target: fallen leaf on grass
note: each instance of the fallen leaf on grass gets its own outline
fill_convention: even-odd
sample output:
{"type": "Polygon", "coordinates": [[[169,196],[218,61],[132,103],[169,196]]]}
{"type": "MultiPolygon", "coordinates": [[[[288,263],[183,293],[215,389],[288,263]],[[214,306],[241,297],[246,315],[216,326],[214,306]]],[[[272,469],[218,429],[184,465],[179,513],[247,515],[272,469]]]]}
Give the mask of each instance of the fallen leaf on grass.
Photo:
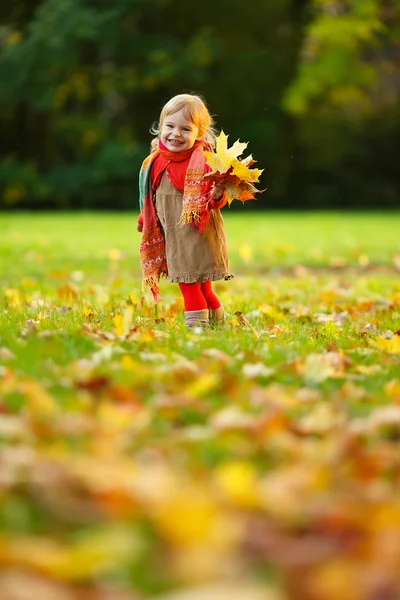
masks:
{"type": "Polygon", "coordinates": [[[400,406],[387,406],[375,409],[368,417],[354,420],[349,426],[352,432],[365,433],[379,430],[382,427],[390,426],[394,425],[400,428],[400,406]]]}
{"type": "Polygon", "coordinates": [[[50,415],[58,410],[58,406],[55,400],[44,387],[34,380],[26,380],[18,383],[17,388],[26,399],[26,405],[32,412],[32,414],[46,414],[50,415]]]}
{"type": "Polygon", "coordinates": [[[354,371],[362,375],[371,376],[375,375],[382,372],[383,370],[382,366],[378,364],[368,365],[364,365],[360,364],[362,365],[357,365],[354,367],[354,371]]]}
{"type": "Polygon", "coordinates": [[[75,384],[78,389],[82,389],[97,393],[106,390],[110,384],[110,378],[104,375],[93,375],[86,379],[81,379],[76,381],[75,384]]]}
{"type": "Polygon", "coordinates": [[[30,319],[25,322],[26,327],[20,330],[20,336],[25,339],[26,338],[30,335],[32,334],[36,334],[38,331],[36,324],[33,320],[30,319]]]}
{"type": "Polygon", "coordinates": [[[242,372],[244,376],[250,379],[260,378],[258,377],[267,378],[273,376],[275,373],[275,369],[268,367],[264,364],[260,362],[256,363],[245,363],[242,368],[242,372]]]}
{"type": "Polygon", "coordinates": [[[243,314],[242,312],[238,311],[234,312],[234,317],[231,321],[231,326],[237,329],[246,329],[250,331],[254,334],[256,338],[260,338],[260,335],[250,323],[243,314]]]}
{"type": "Polygon", "coordinates": [[[301,432],[311,434],[322,434],[345,424],[346,419],[344,414],[337,410],[333,405],[325,403],[319,403],[321,404],[314,405],[308,414],[297,421],[298,428],[301,432]]]}
{"type": "Polygon", "coordinates": [[[258,437],[263,438],[267,438],[272,435],[278,433],[285,432],[289,432],[293,433],[293,426],[289,418],[281,410],[273,409],[269,414],[264,417],[260,419],[256,426],[255,430],[258,437]]]}
{"type": "Polygon", "coordinates": [[[232,363],[233,362],[233,358],[224,352],[216,348],[207,348],[203,351],[202,356],[208,357],[222,364],[227,365],[232,363]]]}
{"type": "Polygon", "coordinates": [[[138,396],[134,391],[134,390],[122,385],[112,385],[108,390],[107,397],[118,404],[125,406],[129,406],[137,410],[141,408],[142,404],[138,396]]]}
{"type": "Polygon", "coordinates": [[[260,313],[274,320],[281,320],[285,318],[285,315],[275,307],[271,306],[267,304],[263,304],[258,307],[260,308],[259,309],[260,313]]]}
{"type": "Polygon", "coordinates": [[[328,471],[317,464],[303,460],[302,464],[297,464],[282,467],[265,475],[260,483],[262,489],[261,496],[263,507],[272,515],[288,521],[288,522],[302,514],[301,504],[307,504],[308,500],[314,496],[320,490],[324,490],[327,486],[329,481],[330,475],[328,471]]]}
{"type": "MultiPolygon", "coordinates": [[[[319,323],[325,323],[326,332],[330,330],[337,333],[342,333],[342,330],[340,328],[348,319],[348,315],[347,311],[344,311],[340,313],[332,313],[328,314],[324,313],[314,313],[313,320],[319,323]]],[[[321,328],[319,332],[323,332],[323,328],[321,328]]]]}
{"type": "Polygon", "coordinates": [[[57,293],[58,298],[67,302],[77,302],[79,298],[79,289],[73,284],[68,281],[65,285],[57,289],[56,293],[57,293]]]}
{"type": "Polygon", "coordinates": [[[95,313],[88,308],[87,308],[82,312],[82,316],[88,321],[95,321],[97,316],[96,313],[95,313]]]}
{"type": "MultiPolygon", "coordinates": [[[[25,438],[28,434],[28,430],[25,425],[20,418],[10,415],[6,415],[2,414],[0,421],[0,437],[4,442],[4,440],[16,442],[18,440],[25,438]]],[[[4,469],[4,462],[2,465],[2,469],[4,469]]]]}
{"type": "Polygon", "coordinates": [[[0,577],[0,597],[4,600],[76,600],[76,596],[73,590],[67,589],[61,584],[19,569],[4,570],[0,577]]]}
{"type": "Polygon", "coordinates": [[[216,390],[220,383],[220,377],[218,374],[210,373],[205,373],[200,376],[198,375],[195,381],[194,381],[188,385],[185,391],[190,397],[195,398],[207,397],[208,394],[216,390]]]}
{"type": "Polygon", "coordinates": [[[124,337],[128,334],[130,326],[132,321],[133,311],[133,306],[128,306],[125,311],[121,314],[116,314],[113,319],[114,323],[115,331],[115,335],[119,337],[124,337]]]}
{"type": "Polygon", "coordinates": [[[82,325],[82,329],[87,335],[93,339],[100,340],[106,340],[111,341],[115,340],[115,335],[112,333],[98,328],[94,328],[90,324],[84,323],[82,325]]]}
{"type": "Polygon", "coordinates": [[[385,385],[385,392],[388,397],[399,402],[400,404],[400,380],[396,379],[394,379],[390,381],[385,385]]]}
{"type": "Polygon", "coordinates": [[[23,295],[20,290],[12,288],[10,288],[5,291],[5,299],[7,306],[12,307],[18,307],[23,301],[24,300],[23,295]]]}
{"type": "Polygon", "coordinates": [[[208,540],[212,540],[215,521],[217,514],[217,506],[213,500],[204,490],[193,488],[182,489],[176,490],[176,494],[172,494],[165,498],[163,502],[158,505],[155,510],[154,518],[157,529],[171,542],[178,545],[190,545],[194,542],[198,542],[208,540]]]}
{"type": "Polygon", "coordinates": [[[219,492],[230,502],[237,506],[252,508],[259,507],[259,492],[257,488],[257,475],[253,466],[247,462],[229,462],[217,467],[213,475],[213,478],[219,492]]]}
{"type": "Polygon", "coordinates": [[[79,372],[80,369],[85,369],[89,370],[97,367],[103,363],[109,361],[117,355],[125,354],[125,352],[120,346],[107,344],[87,358],[81,359],[71,365],[79,372]]]}
{"type": "Polygon", "coordinates": [[[16,358],[15,354],[5,347],[0,347],[0,361],[4,361],[13,360],[16,358]]]}
{"type": "Polygon", "coordinates": [[[71,545],[62,545],[53,540],[41,537],[15,537],[8,540],[3,540],[2,554],[10,564],[16,564],[64,581],[78,581],[114,571],[118,561],[127,561],[138,549],[137,541],[133,537],[132,532],[123,527],[112,526],[90,532],[71,545]]]}
{"type": "Polygon", "coordinates": [[[253,430],[257,420],[255,416],[249,413],[243,411],[233,405],[232,407],[225,408],[213,414],[210,421],[213,428],[218,431],[231,430],[253,430]]]}
{"type": "Polygon", "coordinates": [[[386,339],[382,337],[378,337],[373,344],[379,349],[389,353],[400,354],[400,335],[393,335],[390,339],[386,339]]]}
{"type": "Polygon", "coordinates": [[[344,377],[345,370],[351,363],[350,359],[341,353],[335,352],[329,352],[321,354],[311,354],[307,356],[303,364],[298,365],[298,369],[305,379],[306,383],[320,383],[330,378],[344,377]]]}

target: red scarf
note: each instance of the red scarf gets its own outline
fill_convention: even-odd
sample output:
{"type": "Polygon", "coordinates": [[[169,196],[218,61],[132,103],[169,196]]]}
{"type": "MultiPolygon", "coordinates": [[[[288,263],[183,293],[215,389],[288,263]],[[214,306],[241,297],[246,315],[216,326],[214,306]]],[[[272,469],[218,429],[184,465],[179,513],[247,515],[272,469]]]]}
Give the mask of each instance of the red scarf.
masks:
{"type": "Polygon", "coordinates": [[[158,142],[158,155],[153,162],[151,169],[152,188],[154,192],[159,185],[165,169],[171,182],[179,191],[184,192],[185,179],[190,159],[194,150],[199,147],[204,148],[208,146],[203,142],[198,139],[190,149],[179,152],[175,152],[169,151],[161,141],[158,142]]]}
{"type": "Polygon", "coordinates": [[[143,220],[143,229],[140,252],[143,275],[143,287],[151,290],[156,301],[159,294],[158,282],[160,277],[168,275],[165,252],[165,243],[158,218],[156,214],[154,202],[154,193],[158,186],[165,169],[174,186],[183,192],[182,211],[180,223],[198,228],[200,234],[209,221],[208,197],[211,186],[209,180],[204,180],[203,175],[211,170],[205,162],[205,157],[202,150],[208,146],[202,141],[197,141],[190,149],[182,152],[169,152],[160,141],[157,149],[148,156],[143,163],[139,179],[143,220]]]}

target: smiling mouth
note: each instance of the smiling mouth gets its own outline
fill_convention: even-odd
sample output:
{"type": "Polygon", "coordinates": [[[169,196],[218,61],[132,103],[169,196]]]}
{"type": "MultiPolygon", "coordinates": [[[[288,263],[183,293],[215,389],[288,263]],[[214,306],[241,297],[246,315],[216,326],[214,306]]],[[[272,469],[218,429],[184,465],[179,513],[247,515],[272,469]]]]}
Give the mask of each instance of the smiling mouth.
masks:
{"type": "Polygon", "coordinates": [[[173,144],[177,143],[175,144],[182,144],[183,142],[184,141],[173,139],[169,139],[168,142],[173,144]]]}

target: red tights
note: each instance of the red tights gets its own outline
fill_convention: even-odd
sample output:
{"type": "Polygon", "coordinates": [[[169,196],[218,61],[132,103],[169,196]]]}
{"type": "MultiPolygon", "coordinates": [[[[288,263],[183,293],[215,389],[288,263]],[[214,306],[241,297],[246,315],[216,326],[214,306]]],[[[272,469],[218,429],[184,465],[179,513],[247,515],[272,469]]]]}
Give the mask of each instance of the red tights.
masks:
{"type": "Polygon", "coordinates": [[[218,298],[213,291],[212,288],[211,282],[208,280],[202,283],[194,283],[192,284],[178,283],[183,296],[185,311],[190,311],[206,309],[207,308],[214,309],[218,308],[221,304],[218,298]]]}

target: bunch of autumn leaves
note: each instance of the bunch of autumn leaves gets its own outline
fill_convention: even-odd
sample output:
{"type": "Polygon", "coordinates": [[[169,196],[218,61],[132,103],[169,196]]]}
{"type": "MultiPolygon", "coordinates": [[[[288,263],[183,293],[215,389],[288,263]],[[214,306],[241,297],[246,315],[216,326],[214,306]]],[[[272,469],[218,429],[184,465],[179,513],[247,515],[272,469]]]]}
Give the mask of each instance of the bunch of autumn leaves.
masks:
{"type": "Polygon", "coordinates": [[[238,140],[228,149],[228,137],[222,130],[220,134],[216,139],[216,143],[215,152],[204,151],[207,163],[212,170],[203,177],[217,183],[225,181],[225,190],[229,206],[233,200],[237,199],[243,202],[255,198],[254,194],[261,191],[256,188],[254,184],[259,182],[259,177],[263,171],[259,169],[251,169],[250,167],[256,162],[251,155],[242,159],[238,158],[247,147],[248,143],[242,143],[238,140]]]}

